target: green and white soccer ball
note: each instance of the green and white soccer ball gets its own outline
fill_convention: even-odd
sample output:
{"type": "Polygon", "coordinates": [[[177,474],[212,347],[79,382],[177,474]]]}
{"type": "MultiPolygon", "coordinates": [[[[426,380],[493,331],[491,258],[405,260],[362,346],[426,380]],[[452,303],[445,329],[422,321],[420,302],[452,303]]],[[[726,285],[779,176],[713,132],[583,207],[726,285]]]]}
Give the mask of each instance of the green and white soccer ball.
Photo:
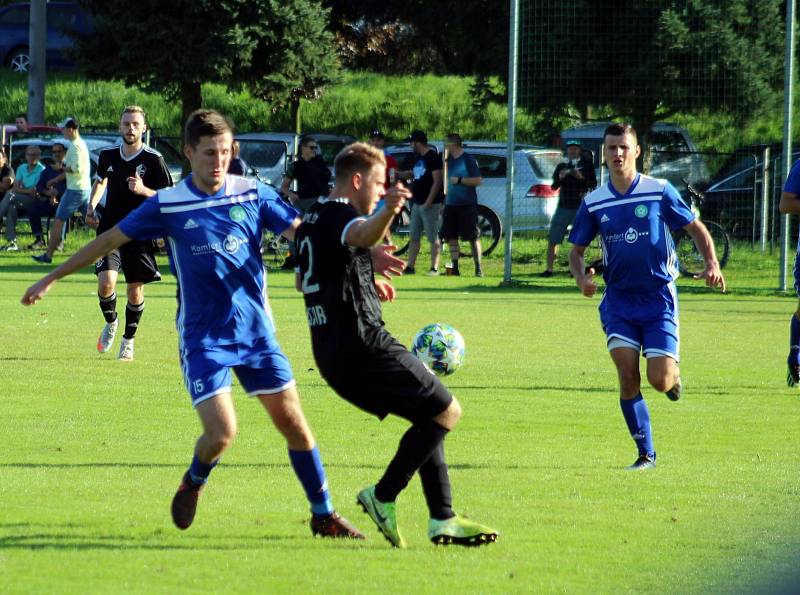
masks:
{"type": "Polygon", "coordinates": [[[465,356],[465,343],[461,334],[451,326],[443,323],[428,324],[418,332],[412,341],[411,353],[421,360],[429,369],[439,376],[451,375],[463,364],[465,356]]]}

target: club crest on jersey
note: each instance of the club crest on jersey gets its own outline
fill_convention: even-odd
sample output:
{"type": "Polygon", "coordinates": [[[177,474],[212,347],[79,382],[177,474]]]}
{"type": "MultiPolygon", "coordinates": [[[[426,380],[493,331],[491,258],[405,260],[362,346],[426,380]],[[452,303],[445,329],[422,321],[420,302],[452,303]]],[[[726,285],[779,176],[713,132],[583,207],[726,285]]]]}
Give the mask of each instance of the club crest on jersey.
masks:
{"type": "Polygon", "coordinates": [[[235,222],[240,222],[244,220],[246,216],[245,210],[239,205],[234,205],[229,211],[229,215],[231,219],[235,222]]]}
{"type": "Polygon", "coordinates": [[[630,244],[634,243],[638,240],[639,234],[637,230],[631,227],[625,232],[625,241],[630,244]]]}
{"type": "Polygon", "coordinates": [[[634,213],[636,217],[641,218],[645,218],[648,214],[648,207],[645,205],[637,205],[635,208],[634,213]]]}
{"type": "Polygon", "coordinates": [[[140,177],[144,177],[145,173],[146,173],[147,169],[145,164],[139,164],[136,168],[136,174],[140,177]]]}

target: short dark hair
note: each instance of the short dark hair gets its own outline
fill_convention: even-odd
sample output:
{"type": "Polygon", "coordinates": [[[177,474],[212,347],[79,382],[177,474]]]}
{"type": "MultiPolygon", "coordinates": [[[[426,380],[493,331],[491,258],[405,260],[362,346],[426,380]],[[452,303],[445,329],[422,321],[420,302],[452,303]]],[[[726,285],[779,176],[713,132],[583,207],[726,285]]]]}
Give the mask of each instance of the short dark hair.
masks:
{"type": "Polygon", "coordinates": [[[22,118],[26,120],[27,123],[28,117],[26,113],[20,113],[15,116],[15,120],[17,118],[22,118]]]}
{"type": "Polygon", "coordinates": [[[51,146],[51,152],[54,147],[58,146],[65,150],[67,149],[66,145],[64,143],[56,141],[57,142],[53,142],[51,146]]]}
{"type": "Polygon", "coordinates": [[[209,137],[218,136],[227,133],[233,134],[233,124],[226,116],[214,110],[206,109],[198,109],[188,117],[184,127],[184,143],[194,149],[199,144],[201,137],[209,137]]]}
{"type": "Polygon", "coordinates": [[[457,133],[449,133],[446,137],[446,143],[454,144],[458,146],[462,146],[463,142],[461,136],[457,133]]]}
{"type": "Polygon", "coordinates": [[[604,144],[606,136],[623,136],[627,134],[631,135],[634,139],[635,143],[638,144],[638,136],[636,131],[633,126],[627,123],[614,123],[606,128],[603,137],[604,144]]]}
{"type": "Polygon", "coordinates": [[[307,146],[309,144],[313,142],[316,144],[317,140],[314,136],[310,135],[305,135],[300,138],[300,139],[299,143],[301,147],[307,146]]]}
{"type": "Polygon", "coordinates": [[[379,149],[365,143],[359,142],[355,142],[345,147],[339,152],[334,161],[334,169],[336,173],[336,182],[346,182],[354,173],[360,173],[365,175],[376,165],[385,165],[386,161],[383,152],[379,149]]]}

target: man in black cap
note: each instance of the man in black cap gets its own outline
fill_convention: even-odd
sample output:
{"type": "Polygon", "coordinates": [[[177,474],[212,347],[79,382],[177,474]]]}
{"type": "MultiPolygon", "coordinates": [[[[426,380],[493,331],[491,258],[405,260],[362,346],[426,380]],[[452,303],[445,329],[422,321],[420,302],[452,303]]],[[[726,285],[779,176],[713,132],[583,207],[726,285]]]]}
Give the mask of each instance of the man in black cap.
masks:
{"type": "Polygon", "coordinates": [[[444,198],[443,189],[443,165],[442,158],[428,142],[426,133],[415,129],[407,139],[415,154],[405,165],[405,170],[397,173],[401,179],[411,179],[411,189],[412,193],[410,227],[410,240],[407,265],[404,274],[414,274],[416,261],[420,248],[420,242],[423,230],[431,245],[431,267],[427,275],[439,275],[438,267],[441,248],[439,236],[439,223],[444,198]]]}
{"type": "Polygon", "coordinates": [[[583,198],[588,192],[597,186],[596,177],[593,160],[583,155],[580,141],[576,139],[568,139],[566,143],[566,159],[556,167],[553,177],[552,190],[560,189],[559,203],[550,225],[546,270],[540,273],[540,277],[551,277],[558,248],[565,236],[568,228],[572,223],[583,198]]]}

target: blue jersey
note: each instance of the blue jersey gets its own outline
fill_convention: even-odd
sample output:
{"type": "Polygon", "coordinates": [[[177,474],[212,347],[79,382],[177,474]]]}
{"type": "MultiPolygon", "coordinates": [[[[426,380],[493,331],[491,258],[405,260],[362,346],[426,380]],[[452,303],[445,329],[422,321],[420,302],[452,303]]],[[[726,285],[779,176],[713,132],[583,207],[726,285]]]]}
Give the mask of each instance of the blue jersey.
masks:
{"type": "Polygon", "coordinates": [[[476,187],[459,184],[454,184],[450,183],[450,178],[455,177],[468,178],[481,177],[481,171],[475,159],[469,154],[465,152],[459,158],[448,157],[447,161],[448,171],[448,180],[444,181],[447,186],[446,205],[460,206],[469,205],[474,205],[478,203],[476,187]]]}
{"type": "Polygon", "coordinates": [[[625,195],[617,193],[610,182],[587,195],[578,210],[569,239],[575,245],[588,246],[599,232],[603,251],[604,277],[609,292],[647,292],[656,291],[677,278],[679,274],[671,232],[692,222],[696,218],[674,187],[665,180],[638,174],[625,195]]]}
{"type": "Polygon", "coordinates": [[[278,234],[286,230],[299,213],[286,203],[270,188],[254,179],[228,175],[220,192],[210,196],[200,191],[193,185],[191,176],[184,178],[177,186],[160,190],[122,220],[117,226],[125,235],[140,240],[167,237],[170,265],[178,284],[178,310],[176,320],[182,349],[204,348],[219,345],[250,344],[257,340],[274,337],[274,328],[267,301],[265,273],[259,251],[264,228],[278,234]]]}

